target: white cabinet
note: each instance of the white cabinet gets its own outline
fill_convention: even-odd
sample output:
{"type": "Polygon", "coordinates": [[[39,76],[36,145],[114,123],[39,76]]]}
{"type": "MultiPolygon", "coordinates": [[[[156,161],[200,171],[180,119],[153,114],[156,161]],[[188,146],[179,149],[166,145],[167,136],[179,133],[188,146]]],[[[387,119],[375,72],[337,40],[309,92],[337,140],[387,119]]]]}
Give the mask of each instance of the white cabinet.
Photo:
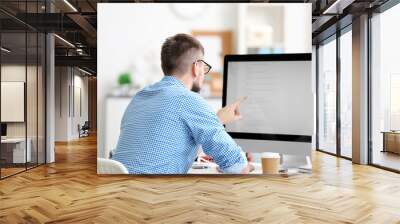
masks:
{"type": "Polygon", "coordinates": [[[30,138],[27,139],[27,146],[25,151],[25,138],[8,138],[6,139],[2,139],[1,142],[2,146],[11,147],[12,151],[12,162],[15,163],[20,163],[31,162],[31,156],[32,156],[31,152],[32,142],[30,138]]]}
{"type": "Polygon", "coordinates": [[[106,109],[105,141],[105,147],[104,151],[108,157],[110,151],[116,148],[120,132],[120,126],[123,115],[132,98],[130,97],[106,97],[106,109]]]}

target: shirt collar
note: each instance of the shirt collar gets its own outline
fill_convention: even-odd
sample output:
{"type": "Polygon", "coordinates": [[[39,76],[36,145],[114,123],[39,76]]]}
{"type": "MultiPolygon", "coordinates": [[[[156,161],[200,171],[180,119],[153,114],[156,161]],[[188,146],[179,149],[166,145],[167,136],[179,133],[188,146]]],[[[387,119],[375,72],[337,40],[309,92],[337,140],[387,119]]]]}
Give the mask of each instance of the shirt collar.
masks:
{"type": "Polygon", "coordinates": [[[171,75],[165,75],[162,79],[161,81],[164,82],[172,83],[172,84],[181,86],[185,88],[186,88],[181,81],[180,81],[173,76],[171,75]]]}

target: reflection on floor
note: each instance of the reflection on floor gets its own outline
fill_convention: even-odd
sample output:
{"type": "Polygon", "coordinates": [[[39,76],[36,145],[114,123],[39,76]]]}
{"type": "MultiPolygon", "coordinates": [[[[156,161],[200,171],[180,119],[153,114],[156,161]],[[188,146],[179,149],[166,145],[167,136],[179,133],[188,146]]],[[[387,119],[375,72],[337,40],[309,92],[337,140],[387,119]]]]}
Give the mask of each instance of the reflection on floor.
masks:
{"type": "Polygon", "coordinates": [[[29,163],[25,166],[25,164],[19,164],[17,165],[13,164],[9,164],[7,165],[3,164],[3,166],[1,169],[1,178],[4,178],[11,175],[21,172],[26,170],[26,167],[29,169],[32,167],[34,167],[38,165],[35,163],[29,163]]]}
{"type": "Polygon", "coordinates": [[[25,166],[24,168],[1,168],[1,177],[3,178],[11,175],[25,170],[25,166]]]}
{"type": "Polygon", "coordinates": [[[373,163],[382,166],[387,167],[393,169],[399,170],[400,172],[400,155],[395,153],[387,152],[375,151],[373,155],[373,163]]]}

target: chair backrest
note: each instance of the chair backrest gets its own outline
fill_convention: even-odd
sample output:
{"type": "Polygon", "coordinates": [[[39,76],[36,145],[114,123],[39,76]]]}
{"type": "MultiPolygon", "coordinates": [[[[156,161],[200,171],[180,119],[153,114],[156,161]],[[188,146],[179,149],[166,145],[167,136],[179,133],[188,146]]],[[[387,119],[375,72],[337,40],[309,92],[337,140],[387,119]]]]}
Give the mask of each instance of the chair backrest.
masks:
{"type": "Polygon", "coordinates": [[[82,129],[89,129],[90,128],[90,124],[89,121],[85,121],[85,122],[82,127],[82,129]]]}
{"type": "Polygon", "coordinates": [[[100,174],[129,174],[129,173],[126,167],[121,163],[117,161],[111,159],[97,158],[97,173],[100,174]]]}

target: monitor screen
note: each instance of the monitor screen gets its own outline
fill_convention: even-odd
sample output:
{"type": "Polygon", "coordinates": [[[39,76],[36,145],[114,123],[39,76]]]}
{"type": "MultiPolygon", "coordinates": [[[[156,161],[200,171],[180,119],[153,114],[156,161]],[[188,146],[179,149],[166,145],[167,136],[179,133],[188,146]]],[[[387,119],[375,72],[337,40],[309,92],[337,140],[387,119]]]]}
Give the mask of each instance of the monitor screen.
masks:
{"type": "Polygon", "coordinates": [[[247,99],[241,103],[240,110],[242,116],[241,120],[226,125],[227,132],[234,138],[271,140],[284,141],[290,141],[311,142],[311,137],[313,133],[313,104],[314,104],[312,87],[311,54],[273,54],[271,55],[229,55],[225,56],[224,73],[223,100],[223,106],[230,104],[242,97],[247,97],[247,99]]]}
{"type": "Polygon", "coordinates": [[[1,123],[1,136],[7,136],[7,124],[3,123],[1,123]]]}

